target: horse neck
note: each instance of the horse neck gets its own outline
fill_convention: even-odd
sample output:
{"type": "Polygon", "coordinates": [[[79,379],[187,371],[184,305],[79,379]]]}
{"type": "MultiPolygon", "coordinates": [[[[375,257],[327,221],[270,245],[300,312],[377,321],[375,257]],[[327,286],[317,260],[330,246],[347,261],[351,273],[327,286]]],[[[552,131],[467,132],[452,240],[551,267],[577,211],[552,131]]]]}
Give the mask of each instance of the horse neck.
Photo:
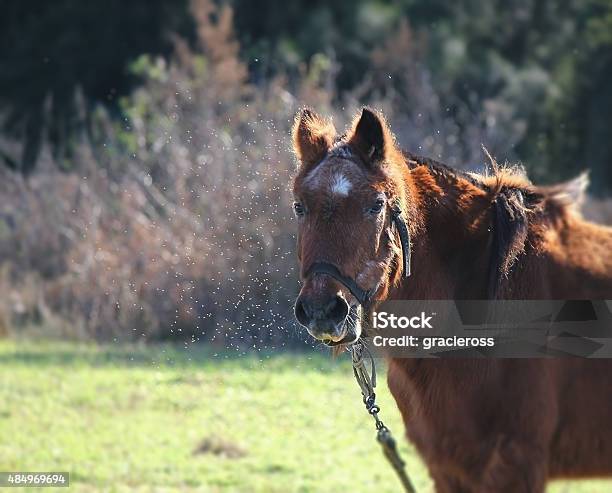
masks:
{"type": "Polygon", "coordinates": [[[406,176],[406,186],[408,191],[409,213],[413,217],[412,226],[412,276],[402,282],[392,297],[400,299],[427,299],[486,298],[488,267],[487,256],[483,254],[489,250],[491,215],[489,211],[490,200],[487,192],[466,177],[445,170],[439,171],[426,166],[420,166],[411,170],[406,176]]]}

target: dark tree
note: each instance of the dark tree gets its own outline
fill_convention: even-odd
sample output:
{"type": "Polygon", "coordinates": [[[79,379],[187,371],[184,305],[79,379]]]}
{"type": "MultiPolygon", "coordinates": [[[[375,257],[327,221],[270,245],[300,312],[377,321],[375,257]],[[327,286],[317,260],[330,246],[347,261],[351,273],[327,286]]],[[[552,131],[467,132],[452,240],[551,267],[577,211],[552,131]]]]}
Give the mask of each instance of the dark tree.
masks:
{"type": "Polygon", "coordinates": [[[124,1],[118,0],[93,1],[67,0],[46,1],[42,0],[3,0],[0,5],[0,105],[4,131],[24,144],[21,157],[8,157],[5,152],[0,155],[8,165],[19,168],[26,174],[35,166],[45,132],[47,132],[54,151],[59,158],[69,157],[76,128],[87,128],[87,120],[93,106],[101,102],[113,109],[119,96],[126,93],[136,81],[127,71],[128,63],[142,53],[169,54],[172,49],[170,33],[189,34],[192,30],[187,1],[139,0],[124,1]],[[78,108],[74,101],[77,88],[82,96],[82,108],[78,108]]]}

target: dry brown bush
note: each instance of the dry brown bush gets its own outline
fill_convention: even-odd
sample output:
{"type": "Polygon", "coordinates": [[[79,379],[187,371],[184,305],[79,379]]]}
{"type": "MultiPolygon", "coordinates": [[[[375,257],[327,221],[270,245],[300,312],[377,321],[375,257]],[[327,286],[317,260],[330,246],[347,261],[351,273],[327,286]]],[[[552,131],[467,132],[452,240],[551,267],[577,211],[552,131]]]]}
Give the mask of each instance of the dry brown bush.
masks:
{"type": "Polygon", "coordinates": [[[285,137],[296,101],[276,80],[264,91],[255,92],[246,82],[246,71],[231,32],[231,13],[226,6],[218,10],[209,1],[198,1],[193,6],[200,26],[201,50],[197,55],[178,39],[174,62],[143,59],[145,83],[125,104],[130,128],[118,128],[100,111],[92,139],[83,141],[72,173],[60,172],[47,154],[37,172],[27,180],[5,169],[0,170],[0,252],[2,301],[0,308],[2,326],[22,327],[57,317],[73,336],[103,339],[202,338],[238,346],[253,344],[263,345],[287,338],[278,328],[288,319],[284,313],[295,288],[290,252],[292,247],[291,202],[287,189],[293,162],[285,137]]]}

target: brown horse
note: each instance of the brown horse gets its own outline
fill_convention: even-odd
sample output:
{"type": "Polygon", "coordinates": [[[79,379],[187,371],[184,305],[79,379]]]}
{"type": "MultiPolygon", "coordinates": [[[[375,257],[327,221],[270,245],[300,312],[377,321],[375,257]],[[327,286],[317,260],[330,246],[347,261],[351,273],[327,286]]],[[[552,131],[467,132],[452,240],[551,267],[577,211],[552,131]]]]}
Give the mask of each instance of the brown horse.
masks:
{"type": "MultiPolygon", "coordinates": [[[[612,229],[583,221],[574,205],[586,186],[586,178],[554,187],[535,187],[519,172],[500,168],[489,177],[463,173],[436,162],[401,151],[381,115],[364,108],[346,134],[338,136],[331,122],[306,109],[297,115],[293,131],[294,145],[300,165],[294,181],[295,209],[298,220],[298,250],[303,285],[295,306],[296,318],[316,338],[341,347],[359,338],[376,303],[389,299],[612,299],[612,229]],[[399,206],[410,232],[412,251],[412,277],[402,278],[401,245],[398,230],[392,223],[392,211],[399,206]],[[367,303],[361,302],[347,283],[352,283],[373,295],[367,303]],[[334,267],[312,272],[315,263],[334,267]]],[[[612,475],[612,361],[589,359],[390,359],[387,382],[403,417],[408,436],[425,460],[438,492],[542,492],[549,478],[612,475]]]]}

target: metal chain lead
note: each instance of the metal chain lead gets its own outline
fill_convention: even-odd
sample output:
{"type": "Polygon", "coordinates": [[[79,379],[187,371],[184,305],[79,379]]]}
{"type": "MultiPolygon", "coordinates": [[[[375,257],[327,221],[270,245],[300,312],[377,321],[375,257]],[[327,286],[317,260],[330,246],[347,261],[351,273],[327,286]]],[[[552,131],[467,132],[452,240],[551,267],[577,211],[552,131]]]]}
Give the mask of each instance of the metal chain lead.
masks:
{"type": "Polygon", "coordinates": [[[405,464],[398,452],[396,443],[390,431],[384,424],[378,415],[380,409],[375,401],[376,395],[374,390],[376,386],[376,370],[373,356],[362,341],[360,340],[350,346],[348,350],[351,354],[354,376],[361,390],[363,401],[368,412],[374,418],[377,431],[377,440],[381,445],[384,455],[395,470],[404,488],[407,493],[417,493],[405,469],[405,464]],[[364,360],[364,351],[371,361],[371,371],[368,373],[364,360]]]}

